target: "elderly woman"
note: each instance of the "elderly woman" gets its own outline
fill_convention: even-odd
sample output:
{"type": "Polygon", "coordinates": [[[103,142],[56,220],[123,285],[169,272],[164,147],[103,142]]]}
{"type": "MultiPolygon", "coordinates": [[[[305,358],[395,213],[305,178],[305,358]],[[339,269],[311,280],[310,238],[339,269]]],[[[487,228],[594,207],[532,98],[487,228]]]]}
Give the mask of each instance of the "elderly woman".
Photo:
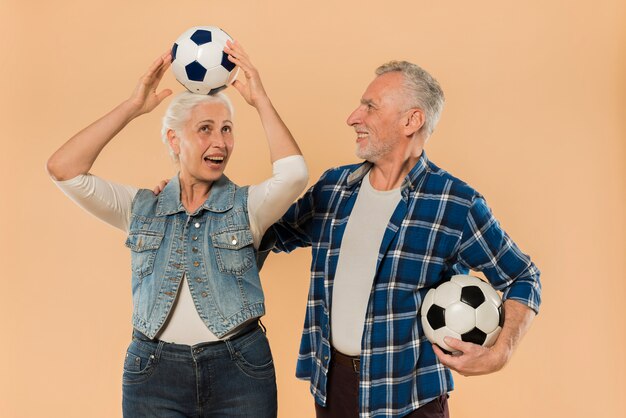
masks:
{"type": "Polygon", "coordinates": [[[234,149],[233,109],[226,95],[203,96],[185,92],[172,99],[163,121],[163,138],[181,169],[157,197],[153,192],[106,181],[89,173],[96,158],[113,137],[133,119],[154,109],[171,91],[157,92],[157,87],[171,60],[169,53],[158,58],[141,79],[130,98],[70,139],[50,157],[46,168],[57,185],[80,206],[106,222],[129,233],[125,244],[132,252],[133,336],[125,358],[123,382],[123,410],[126,417],[275,417],[277,413],[275,372],[269,345],[259,319],[264,313],[264,299],[259,277],[258,247],[265,230],[279,218],[305,187],[308,179],[306,166],[295,141],[275,110],[262,85],[258,72],[241,46],[236,41],[225,48],[230,60],[244,72],[246,82],[236,80],[233,85],[248,103],[257,110],[266,135],[273,167],[273,176],[260,184],[247,187],[236,186],[223,173],[234,149]]]}

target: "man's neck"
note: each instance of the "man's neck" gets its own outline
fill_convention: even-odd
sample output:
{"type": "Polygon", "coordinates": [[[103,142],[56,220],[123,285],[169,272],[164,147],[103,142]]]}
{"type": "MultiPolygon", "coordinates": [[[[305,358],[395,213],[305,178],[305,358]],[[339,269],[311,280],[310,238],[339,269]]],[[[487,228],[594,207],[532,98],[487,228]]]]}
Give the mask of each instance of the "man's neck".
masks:
{"type": "Polygon", "coordinates": [[[418,149],[420,150],[415,150],[403,158],[384,159],[374,162],[369,174],[369,179],[371,184],[374,189],[382,191],[392,190],[400,187],[404,179],[419,160],[422,154],[423,148],[418,149]]]}

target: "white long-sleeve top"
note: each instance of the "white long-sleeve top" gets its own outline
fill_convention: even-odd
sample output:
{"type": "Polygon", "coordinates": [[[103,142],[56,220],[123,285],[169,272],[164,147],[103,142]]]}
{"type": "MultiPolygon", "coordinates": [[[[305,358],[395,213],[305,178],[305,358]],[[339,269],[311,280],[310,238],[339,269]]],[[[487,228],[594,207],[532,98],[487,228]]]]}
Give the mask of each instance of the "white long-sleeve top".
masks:
{"type": "MultiPolygon", "coordinates": [[[[251,185],[248,194],[248,212],[254,247],[258,247],[265,231],[282,216],[291,204],[305,188],[308,180],[307,166],[302,155],[292,155],[273,162],[273,176],[257,185],[251,185]]],[[[71,199],[88,212],[105,222],[128,233],[131,216],[132,201],[139,189],[135,187],[111,182],[91,174],[83,174],[67,181],[55,181],[56,185],[71,199]]],[[[194,304],[185,275],[180,287],[177,298],[166,322],[157,337],[164,341],[190,345],[219,339],[208,329],[199,316],[194,304]]]]}

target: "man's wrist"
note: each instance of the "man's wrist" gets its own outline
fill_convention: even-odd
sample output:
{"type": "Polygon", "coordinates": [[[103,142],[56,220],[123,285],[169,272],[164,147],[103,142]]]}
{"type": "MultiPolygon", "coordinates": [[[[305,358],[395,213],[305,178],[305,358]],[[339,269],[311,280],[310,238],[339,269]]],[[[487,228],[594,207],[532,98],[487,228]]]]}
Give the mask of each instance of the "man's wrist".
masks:
{"type": "Polygon", "coordinates": [[[495,362],[498,366],[497,371],[504,367],[509,360],[512,355],[513,350],[506,340],[502,341],[499,340],[495,345],[491,347],[492,352],[495,356],[495,362]]]}

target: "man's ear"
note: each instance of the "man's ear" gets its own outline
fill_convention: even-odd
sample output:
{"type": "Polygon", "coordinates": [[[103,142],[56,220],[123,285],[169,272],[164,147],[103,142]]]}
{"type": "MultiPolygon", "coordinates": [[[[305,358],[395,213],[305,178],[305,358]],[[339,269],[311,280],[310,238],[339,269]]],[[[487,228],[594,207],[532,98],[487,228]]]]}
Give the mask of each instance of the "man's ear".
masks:
{"type": "Polygon", "coordinates": [[[422,128],[425,123],[425,115],[422,109],[416,108],[411,108],[407,113],[404,127],[406,136],[412,136],[416,133],[422,128]]]}
{"type": "Polygon", "coordinates": [[[167,133],[167,137],[169,145],[174,154],[177,155],[180,153],[180,143],[179,145],[180,140],[177,135],[175,131],[171,129],[168,129],[167,133]]]}

